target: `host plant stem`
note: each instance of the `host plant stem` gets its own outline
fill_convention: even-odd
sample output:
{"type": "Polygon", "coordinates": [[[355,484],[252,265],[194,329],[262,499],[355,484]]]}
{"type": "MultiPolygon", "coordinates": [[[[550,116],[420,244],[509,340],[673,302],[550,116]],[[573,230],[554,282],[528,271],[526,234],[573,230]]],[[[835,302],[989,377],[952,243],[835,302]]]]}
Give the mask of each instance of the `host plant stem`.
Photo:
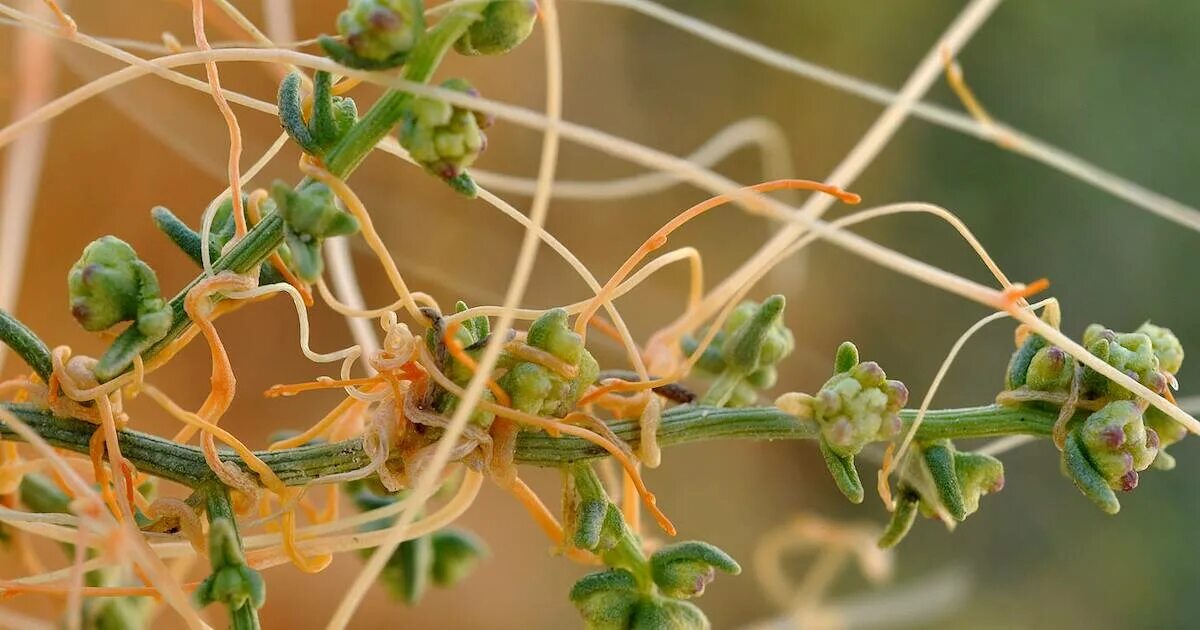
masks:
{"type": "MultiPolygon", "coordinates": [[[[726,439],[778,440],[815,439],[820,431],[813,421],[802,421],[774,407],[729,408],[682,406],[665,411],[657,437],[661,446],[726,439]]],[[[945,439],[966,439],[1016,435],[1049,436],[1058,415],[1054,412],[1018,407],[991,405],[972,408],[929,410],[915,436],[921,442],[945,439]]],[[[215,478],[200,449],[148,434],[126,430],[119,433],[121,452],[142,472],[195,488],[215,478]]],[[[361,469],[371,462],[357,439],[256,453],[287,485],[296,486],[320,482],[323,477],[361,469]]],[[[607,456],[607,452],[584,439],[569,436],[553,437],[543,433],[523,432],[518,439],[514,460],[519,464],[552,468],[607,456]]],[[[7,403],[0,405],[29,425],[53,446],[86,454],[96,425],[87,421],[54,417],[51,412],[26,404],[7,403]]],[[[610,424],[616,436],[636,448],[640,440],[637,422],[623,421],[610,424]]],[[[223,451],[220,458],[242,466],[248,474],[254,475],[233,451],[223,451]]],[[[0,423],[0,438],[19,439],[10,428],[0,423]]],[[[905,410],[900,413],[906,427],[911,425],[917,411],[905,410]]]]}

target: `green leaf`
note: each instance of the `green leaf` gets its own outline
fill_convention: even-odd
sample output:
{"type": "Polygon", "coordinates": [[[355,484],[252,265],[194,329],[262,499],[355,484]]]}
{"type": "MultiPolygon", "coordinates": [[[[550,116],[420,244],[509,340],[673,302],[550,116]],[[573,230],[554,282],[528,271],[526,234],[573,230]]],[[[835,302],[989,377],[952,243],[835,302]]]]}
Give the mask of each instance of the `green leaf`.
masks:
{"type": "Polygon", "coordinates": [[[822,455],[832,477],[840,491],[853,503],[858,504],[864,500],[864,490],[855,466],[853,455],[840,455],[833,451],[826,442],[823,437],[819,437],[817,441],[822,455]]]}

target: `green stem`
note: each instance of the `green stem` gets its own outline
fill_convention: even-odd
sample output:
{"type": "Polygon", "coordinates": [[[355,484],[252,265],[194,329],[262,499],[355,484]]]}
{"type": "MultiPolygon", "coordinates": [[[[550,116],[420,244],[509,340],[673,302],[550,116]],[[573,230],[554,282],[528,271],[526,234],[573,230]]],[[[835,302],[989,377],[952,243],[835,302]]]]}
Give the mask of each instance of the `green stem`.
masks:
{"type": "Polygon", "coordinates": [[[0,341],[7,345],[22,358],[24,362],[32,368],[44,382],[48,382],[53,369],[49,348],[31,330],[7,311],[0,309],[0,341]]]}
{"type": "MultiPolygon", "coordinates": [[[[329,171],[341,178],[354,170],[381,139],[395,126],[406,110],[411,94],[397,90],[390,90],[381,97],[366,114],[326,156],[325,162],[329,171]]],[[[434,72],[452,45],[481,15],[480,11],[487,5],[486,1],[460,7],[445,17],[427,32],[414,49],[404,68],[403,79],[424,84],[431,79],[434,72]]]]}
{"type": "MultiPolygon", "coordinates": [[[[775,440],[780,439],[815,439],[819,433],[815,423],[802,421],[774,407],[724,408],[681,406],[664,411],[658,437],[661,446],[725,439],[775,440]]],[[[1049,411],[991,405],[980,407],[929,411],[917,433],[917,440],[964,439],[1013,435],[1050,436],[1057,414],[1049,411]]],[[[118,433],[122,454],[143,472],[195,488],[214,479],[200,449],[139,432],[126,430],[118,433]]],[[[287,485],[296,486],[318,482],[325,476],[361,469],[370,462],[358,438],[340,442],[256,453],[287,485]]],[[[520,464],[542,467],[557,467],[607,456],[607,452],[584,439],[566,436],[555,438],[541,432],[522,432],[519,436],[514,459],[520,464]]],[[[54,417],[49,411],[25,404],[4,403],[0,406],[26,423],[53,446],[85,454],[96,425],[85,421],[54,417]]],[[[636,421],[622,421],[609,424],[616,436],[637,448],[641,436],[636,421]]],[[[220,458],[246,467],[234,452],[221,451],[220,458]]],[[[8,426],[0,424],[0,435],[5,439],[20,439],[8,426]]],[[[912,422],[916,411],[906,410],[901,413],[907,425],[912,422]]]]}
{"type": "MultiPolygon", "coordinates": [[[[635,577],[644,590],[649,590],[652,584],[652,579],[649,564],[642,550],[641,542],[623,518],[608,521],[616,530],[617,540],[611,547],[600,552],[603,561],[606,566],[626,569],[635,577]]],[[[609,514],[618,509],[608,496],[592,465],[586,462],[577,462],[571,466],[570,472],[574,480],[576,490],[583,500],[599,500],[608,504],[609,514]]]]}
{"type": "MultiPolygon", "coordinates": [[[[243,544],[240,534],[237,530],[237,521],[231,500],[228,487],[217,481],[211,481],[205,483],[201,489],[205,496],[208,519],[210,523],[217,519],[223,518],[229,521],[237,538],[239,547],[243,544]]],[[[248,602],[237,608],[233,608],[231,604],[229,610],[232,630],[260,630],[261,626],[257,610],[252,603],[248,602]]]]}
{"type": "MultiPolygon", "coordinates": [[[[346,179],[386,134],[396,125],[404,113],[411,94],[392,89],[383,95],[367,113],[325,156],[326,169],[337,178],[346,179]]],[[[207,276],[201,274],[172,299],[173,323],[165,338],[151,344],[134,326],[121,334],[101,359],[94,372],[101,383],[111,380],[129,369],[135,356],[139,354],[147,362],[185,332],[192,324],[184,309],[184,302],[188,292],[207,276]]],[[[403,76],[406,80],[424,83],[428,81],[452,45],[479,16],[486,2],[479,2],[456,9],[431,28],[417,45],[405,67],[403,76]]],[[[283,221],[275,212],[271,212],[224,256],[214,262],[214,272],[231,271],[242,274],[257,267],[283,243],[283,221]]]]}

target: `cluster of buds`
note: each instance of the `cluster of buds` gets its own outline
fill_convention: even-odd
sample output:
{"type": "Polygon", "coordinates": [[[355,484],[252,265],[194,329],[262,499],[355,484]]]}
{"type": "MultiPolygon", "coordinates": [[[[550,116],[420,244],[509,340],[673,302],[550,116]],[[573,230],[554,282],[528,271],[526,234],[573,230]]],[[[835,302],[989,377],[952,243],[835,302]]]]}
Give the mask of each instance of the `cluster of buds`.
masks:
{"type": "Polygon", "coordinates": [[[1114,491],[1130,491],[1137,487],[1139,479],[1138,472],[1147,469],[1159,455],[1160,439],[1156,431],[1145,426],[1142,410],[1137,403],[1125,399],[1108,403],[1072,429],[1067,436],[1062,456],[1062,466],[1065,473],[1072,478],[1078,488],[1104,511],[1113,514],[1121,509],[1114,491]]]}
{"type": "Polygon", "coordinates": [[[357,120],[357,107],[354,99],[333,95],[332,78],[329,72],[319,71],[314,74],[311,113],[306,119],[300,91],[301,78],[298,72],[289,73],[281,82],[277,99],[281,124],[290,137],[306,152],[320,158],[349,132],[357,120]]]}
{"type": "Polygon", "coordinates": [[[148,342],[154,342],[166,335],[172,323],[172,309],[162,297],[156,274],[147,264],[140,260],[132,247],[114,236],[104,236],[90,243],[68,273],[68,284],[71,312],[75,319],[88,331],[103,331],[121,322],[131,321],[148,342]]]}
{"type": "MultiPolygon", "coordinates": [[[[1168,385],[1167,375],[1162,371],[1153,342],[1149,336],[1140,332],[1128,333],[1117,333],[1098,324],[1092,324],[1084,331],[1082,343],[1091,353],[1150,389],[1158,393],[1166,392],[1168,385]]],[[[1084,366],[1083,371],[1081,396],[1087,399],[1101,400],[1131,399],[1135,397],[1133,393],[1090,368],[1084,366]]]]}
{"type": "MultiPolygon", "coordinates": [[[[1138,483],[1138,473],[1152,465],[1163,470],[1172,468],[1175,460],[1163,449],[1185,437],[1187,429],[1160,411],[1137,400],[1134,393],[1087,366],[1081,366],[1063,350],[1035,334],[1028,334],[1021,342],[1009,365],[1006,380],[1007,389],[1000,400],[1058,408],[1066,401],[1080,409],[1094,411],[1085,418],[1082,412],[1069,416],[1070,409],[1063,411],[1061,438],[1062,468],[1084,494],[1109,514],[1120,509],[1114,491],[1131,491],[1138,483]]],[[[1170,330],[1147,322],[1132,333],[1119,333],[1095,323],[1084,331],[1082,342],[1089,352],[1154,392],[1166,395],[1176,382],[1175,375],[1182,366],[1184,354],[1180,341],[1170,330]]],[[[1057,327],[1058,318],[1056,309],[1042,319],[1057,327]]]]}
{"type": "Polygon", "coordinates": [[[568,314],[561,308],[548,311],[533,322],[528,329],[524,343],[534,349],[547,353],[559,362],[561,370],[513,353],[506,353],[499,364],[508,370],[499,380],[499,384],[509,395],[515,409],[536,415],[562,417],[571,411],[590,385],[594,384],[599,372],[598,363],[586,348],[580,336],[568,327],[568,314]]]}
{"type": "Polygon", "coordinates": [[[198,587],[193,596],[201,607],[217,602],[227,605],[236,616],[248,606],[247,612],[261,608],[265,600],[265,584],[260,573],[247,565],[240,541],[232,523],[226,518],[217,518],[210,523],[210,534],[208,551],[212,572],[198,587]]]}
{"type": "Polygon", "coordinates": [[[641,630],[705,630],[712,627],[703,612],[693,604],[687,601],[643,592],[635,576],[624,569],[612,569],[590,574],[576,582],[570,593],[570,598],[580,612],[587,630],[609,630],[618,629],[641,630]]]}
{"type": "MultiPolygon", "coordinates": [[[[491,124],[491,117],[435,98],[417,97],[411,101],[402,120],[399,131],[399,141],[414,160],[432,174],[440,178],[461,194],[473,197],[476,193],[476,186],[466,170],[479,156],[486,147],[487,139],[483,131],[491,124]]],[[[464,79],[454,78],[442,83],[440,87],[473,96],[478,96],[478,92],[464,79]]]]}
{"type": "Polygon", "coordinates": [[[741,567],[732,557],[713,545],[700,541],[687,541],[661,547],[648,558],[643,554],[641,542],[625,523],[620,511],[608,498],[594,473],[587,464],[578,464],[571,469],[571,498],[566,523],[573,531],[572,543],[578,548],[595,553],[610,569],[585,576],[574,585],[570,597],[584,619],[586,628],[598,630],[616,628],[699,630],[709,628],[710,624],[701,610],[687,600],[701,596],[718,571],[734,575],[740,573],[741,567]]]}
{"type": "Polygon", "coordinates": [[[328,56],[344,66],[366,70],[379,70],[397,67],[404,64],[412,50],[424,34],[425,26],[424,8],[422,0],[350,0],[347,8],[338,15],[337,28],[340,38],[322,36],[319,41],[328,56]]]}
{"type": "Polygon", "coordinates": [[[817,422],[820,433],[818,443],[827,465],[840,490],[854,503],[863,501],[864,491],[853,460],[867,443],[890,438],[898,434],[902,426],[899,413],[907,402],[908,390],[900,381],[888,380],[882,368],[875,362],[860,362],[857,348],[850,342],[845,342],[838,349],[835,361],[835,373],[815,395],[788,393],[776,400],[776,406],[802,420],[817,422]]]}
{"type": "MultiPolygon", "coordinates": [[[[785,300],[782,295],[773,295],[760,304],[749,301],[739,304],[702,354],[696,365],[697,372],[716,378],[700,403],[708,405],[736,407],[751,405],[757,402],[759,392],[775,385],[778,375],[776,365],[793,352],[794,346],[793,334],[783,323],[785,300]]],[[[682,340],[683,350],[691,355],[700,345],[695,338],[688,336],[682,340]]]]}
{"type": "Polygon", "coordinates": [[[323,260],[321,254],[321,246],[325,238],[354,234],[359,228],[358,221],[351,215],[338,208],[331,190],[320,182],[311,182],[295,190],[279,180],[272,185],[271,198],[285,225],[284,234],[291,266],[299,278],[308,282],[315,282],[323,273],[323,260]]]}
{"type": "Polygon", "coordinates": [[[482,11],[480,19],[471,25],[467,30],[455,43],[455,49],[458,53],[471,56],[480,55],[496,55],[508,52],[524,42],[531,33],[538,16],[538,5],[536,0],[493,0],[482,11]]]}
{"type": "MultiPolygon", "coordinates": [[[[408,605],[418,603],[431,584],[440,588],[449,588],[458,584],[472,573],[480,560],[489,554],[487,547],[477,536],[467,531],[455,528],[448,528],[401,542],[383,568],[379,579],[394,599],[408,605]]],[[[387,493],[382,487],[367,487],[376,484],[357,482],[353,485],[355,502],[362,511],[386,506],[400,499],[400,495],[387,493]]],[[[388,528],[394,519],[382,519],[363,525],[362,532],[388,528]]],[[[365,558],[370,556],[372,549],[363,549],[361,555],[365,558]]]]}
{"type": "MultiPolygon", "coordinates": [[[[524,341],[510,341],[497,363],[498,383],[510,399],[512,408],[524,412],[543,416],[562,417],[569,413],[599,374],[598,363],[585,347],[582,338],[567,326],[568,315],[564,309],[551,309],[531,323],[524,341]]],[[[439,366],[453,382],[463,387],[471,379],[473,371],[452,358],[442,342],[443,328],[436,320],[425,339],[438,360],[439,366]]],[[[478,360],[490,336],[490,326],[486,317],[476,317],[464,321],[455,332],[457,344],[469,355],[478,360]]],[[[435,408],[442,414],[452,413],[459,399],[445,391],[434,398],[435,408]]],[[[490,425],[493,414],[481,410],[474,413],[473,421],[485,427],[490,425]]],[[[466,310],[466,305],[460,301],[456,307],[459,313],[466,310]]],[[[490,392],[484,392],[485,400],[495,400],[490,392]]]]}
{"type": "Polygon", "coordinates": [[[949,524],[960,522],[978,510],[981,497],[1002,490],[1004,485],[1004,472],[1002,463],[992,456],[980,453],[957,451],[950,441],[942,440],[917,446],[922,457],[916,459],[901,484],[894,503],[891,521],[879,541],[879,547],[892,548],[905,537],[912,526],[918,512],[929,518],[942,517],[949,524]],[[931,485],[917,483],[923,479],[931,481],[931,485]]]}

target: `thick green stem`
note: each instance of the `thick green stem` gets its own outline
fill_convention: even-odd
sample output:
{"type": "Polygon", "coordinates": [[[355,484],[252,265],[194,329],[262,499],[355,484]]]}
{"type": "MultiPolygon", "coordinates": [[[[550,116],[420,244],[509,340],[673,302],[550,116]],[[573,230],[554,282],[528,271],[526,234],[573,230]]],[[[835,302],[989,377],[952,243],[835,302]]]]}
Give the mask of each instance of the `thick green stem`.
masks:
{"type": "MultiPolygon", "coordinates": [[[[722,439],[815,439],[819,434],[815,424],[798,419],[774,407],[724,408],[681,406],[665,411],[658,435],[659,445],[666,446],[722,439]]],[[[917,440],[962,439],[1015,435],[1050,436],[1057,415],[1049,411],[991,405],[981,407],[929,411],[917,433],[917,440]]],[[[212,481],[213,476],[198,447],[181,445],[153,435],[127,430],[118,433],[122,453],[142,472],[193,487],[212,481]]],[[[287,485],[296,486],[317,482],[330,475],[361,469],[370,462],[358,438],[341,442],[256,453],[287,485]]],[[[567,436],[555,438],[540,432],[523,432],[519,437],[514,458],[519,464],[543,467],[558,467],[577,462],[602,458],[608,455],[603,449],[583,439],[567,436]]],[[[30,405],[6,403],[0,407],[12,412],[54,446],[85,454],[96,425],[82,420],[55,418],[50,412],[30,405]]],[[[637,448],[641,438],[637,422],[621,421],[610,424],[616,436],[637,448]]],[[[220,458],[245,466],[234,452],[222,451],[220,458]]],[[[0,435],[5,439],[19,438],[11,429],[0,423],[0,435]]],[[[907,409],[901,414],[907,424],[912,422],[916,412],[907,409]]]]}
{"type": "Polygon", "coordinates": [[[7,345],[23,359],[38,375],[44,382],[48,381],[53,368],[49,348],[29,328],[5,310],[0,309],[0,341],[7,345]]]}

